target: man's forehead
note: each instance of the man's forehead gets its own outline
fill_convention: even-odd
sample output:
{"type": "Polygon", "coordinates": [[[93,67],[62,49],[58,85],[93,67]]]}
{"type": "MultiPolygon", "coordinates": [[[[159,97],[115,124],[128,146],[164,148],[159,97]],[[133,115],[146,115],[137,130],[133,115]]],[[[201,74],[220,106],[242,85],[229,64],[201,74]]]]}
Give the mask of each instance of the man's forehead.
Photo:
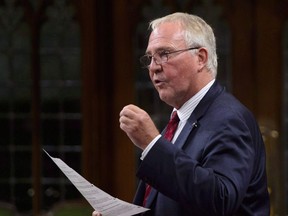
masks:
{"type": "Polygon", "coordinates": [[[180,46],[185,43],[183,39],[180,35],[176,37],[176,36],[173,37],[169,35],[151,35],[151,36],[149,39],[149,40],[146,52],[153,52],[162,49],[172,48],[176,48],[180,46]]]}
{"type": "Polygon", "coordinates": [[[181,37],[184,35],[182,34],[183,30],[182,28],[178,23],[168,22],[167,23],[163,23],[158,26],[151,32],[150,37],[150,38],[155,37],[165,37],[169,38],[169,37],[173,38],[177,37],[181,37]]]}
{"type": "Polygon", "coordinates": [[[183,33],[180,27],[174,23],[163,23],[153,30],[150,35],[147,48],[151,47],[164,46],[173,46],[174,44],[176,45],[182,42],[183,40],[183,33]]]}

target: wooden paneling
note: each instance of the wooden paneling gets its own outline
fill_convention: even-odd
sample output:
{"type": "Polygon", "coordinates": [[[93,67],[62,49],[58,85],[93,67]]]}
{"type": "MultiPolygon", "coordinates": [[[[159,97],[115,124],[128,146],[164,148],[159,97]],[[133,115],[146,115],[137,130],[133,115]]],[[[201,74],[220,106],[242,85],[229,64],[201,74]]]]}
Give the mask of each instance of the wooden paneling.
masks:
{"type": "Polygon", "coordinates": [[[113,126],[115,138],[114,154],[115,156],[114,171],[115,169],[114,184],[116,185],[115,189],[115,193],[125,200],[132,201],[136,188],[136,175],[135,177],[136,163],[135,148],[133,144],[124,132],[119,127],[119,114],[124,106],[135,102],[135,71],[133,71],[134,63],[132,51],[133,52],[132,37],[133,33],[131,29],[132,27],[131,23],[136,21],[131,15],[130,6],[127,1],[123,0],[121,1],[114,1],[113,12],[113,22],[114,30],[113,28],[114,58],[114,100],[113,111],[114,109],[113,118],[113,126]]]}
{"type": "Polygon", "coordinates": [[[268,183],[270,188],[271,208],[271,215],[285,215],[285,190],[282,189],[285,187],[284,170],[284,143],[281,143],[280,135],[282,115],[281,109],[283,101],[282,90],[282,79],[283,75],[282,64],[282,42],[281,40],[283,23],[280,15],[275,11],[279,2],[271,0],[262,1],[258,0],[257,2],[255,14],[255,30],[256,34],[255,47],[256,78],[255,89],[257,92],[257,98],[256,102],[257,106],[257,118],[262,130],[266,146],[267,160],[268,183]]]}
{"type": "Polygon", "coordinates": [[[134,98],[134,77],[132,69],[132,44],[129,22],[130,17],[124,2],[115,2],[115,5],[109,4],[109,1],[101,1],[87,0],[84,2],[79,2],[81,16],[83,59],[82,69],[83,89],[82,99],[83,111],[83,164],[84,176],[89,180],[115,196],[128,201],[132,201],[133,196],[135,189],[135,159],[134,146],[124,133],[119,129],[119,113],[123,106],[133,102],[134,98]]]}
{"type": "Polygon", "coordinates": [[[110,21],[110,16],[106,15],[105,7],[101,9],[100,1],[88,0],[79,2],[82,31],[82,60],[82,78],[83,82],[82,86],[82,101],[83,123],[83,173],[86,178],[95,184],[101,187],[109,192],[113,192],[114,186],[112,182],[114,173],[113,168],[113,134],[110,118],[112,111],[112,103],[111,92],[113,80],[112,62],[111,53],[114,53],[111,49],[111,41],[109,35],[111,30],[110,21]]]}

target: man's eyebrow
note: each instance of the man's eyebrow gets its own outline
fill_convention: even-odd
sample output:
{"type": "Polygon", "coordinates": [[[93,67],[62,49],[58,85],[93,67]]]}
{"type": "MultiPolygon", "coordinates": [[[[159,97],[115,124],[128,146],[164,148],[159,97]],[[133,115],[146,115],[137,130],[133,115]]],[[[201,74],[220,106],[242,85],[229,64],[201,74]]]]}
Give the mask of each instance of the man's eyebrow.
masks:
{"type": "MultiPolygon", "coordinates": [[[[163,51],[171,51],[173,48],[170,46],[162,46],[164,47],[159,47],[153,52],[155,53],[163,51]]],[[[146,50],[145,55],[152,55],[152,52],[151,51],[147,51],[146,50]]]]}

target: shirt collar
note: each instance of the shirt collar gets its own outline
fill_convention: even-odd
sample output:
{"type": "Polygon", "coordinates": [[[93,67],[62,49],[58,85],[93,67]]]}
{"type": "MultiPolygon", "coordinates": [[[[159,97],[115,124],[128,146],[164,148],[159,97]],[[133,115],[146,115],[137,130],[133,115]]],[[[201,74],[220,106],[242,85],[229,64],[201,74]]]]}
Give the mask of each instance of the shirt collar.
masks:
{"type": "Polygon", "coordinates": [[[187,121],[187,120],[196,107],[208,91],[211,87],[215,81],[215,79],[214,79],[211,81],[198,92],[186,102],[182,105],[180,109],[178,110],[174,108],[173,111],[177,111],[178,116],[181,122],[187,121]]]}

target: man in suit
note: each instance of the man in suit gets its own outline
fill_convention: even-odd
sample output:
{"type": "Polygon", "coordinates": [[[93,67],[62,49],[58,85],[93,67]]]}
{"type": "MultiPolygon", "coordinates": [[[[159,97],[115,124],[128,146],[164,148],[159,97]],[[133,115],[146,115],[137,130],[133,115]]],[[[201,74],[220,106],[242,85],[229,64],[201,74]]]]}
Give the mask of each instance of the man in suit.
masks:
{"type": "Polygon", "coordinates": [[[267,183],[265,166],[265,150],[261,134],[254,118],[250,111],[231,95],[216,81],[217,65],[216,45],[214,34],[210,26],[203,20],[197,16],[183,13],[175,13],[155,20],[150,23],[151,31],[146,53],[140,60],[147,67],[152,82],[158,92],[161,99],[176,111],[180,120],[172,140],[166,139],[166,129],[160,134],[149,115],[142,109],[134,105],[126,105],[120,113],[120,127],[137,147],[143,150],[141,158],[142,162],[136,175],[141,179],[135,196],[134,203],[152,209],[142,215],[165,216],[207,216],[220,215],[269,216],[269,196],[267,190],[267,183]]]}

